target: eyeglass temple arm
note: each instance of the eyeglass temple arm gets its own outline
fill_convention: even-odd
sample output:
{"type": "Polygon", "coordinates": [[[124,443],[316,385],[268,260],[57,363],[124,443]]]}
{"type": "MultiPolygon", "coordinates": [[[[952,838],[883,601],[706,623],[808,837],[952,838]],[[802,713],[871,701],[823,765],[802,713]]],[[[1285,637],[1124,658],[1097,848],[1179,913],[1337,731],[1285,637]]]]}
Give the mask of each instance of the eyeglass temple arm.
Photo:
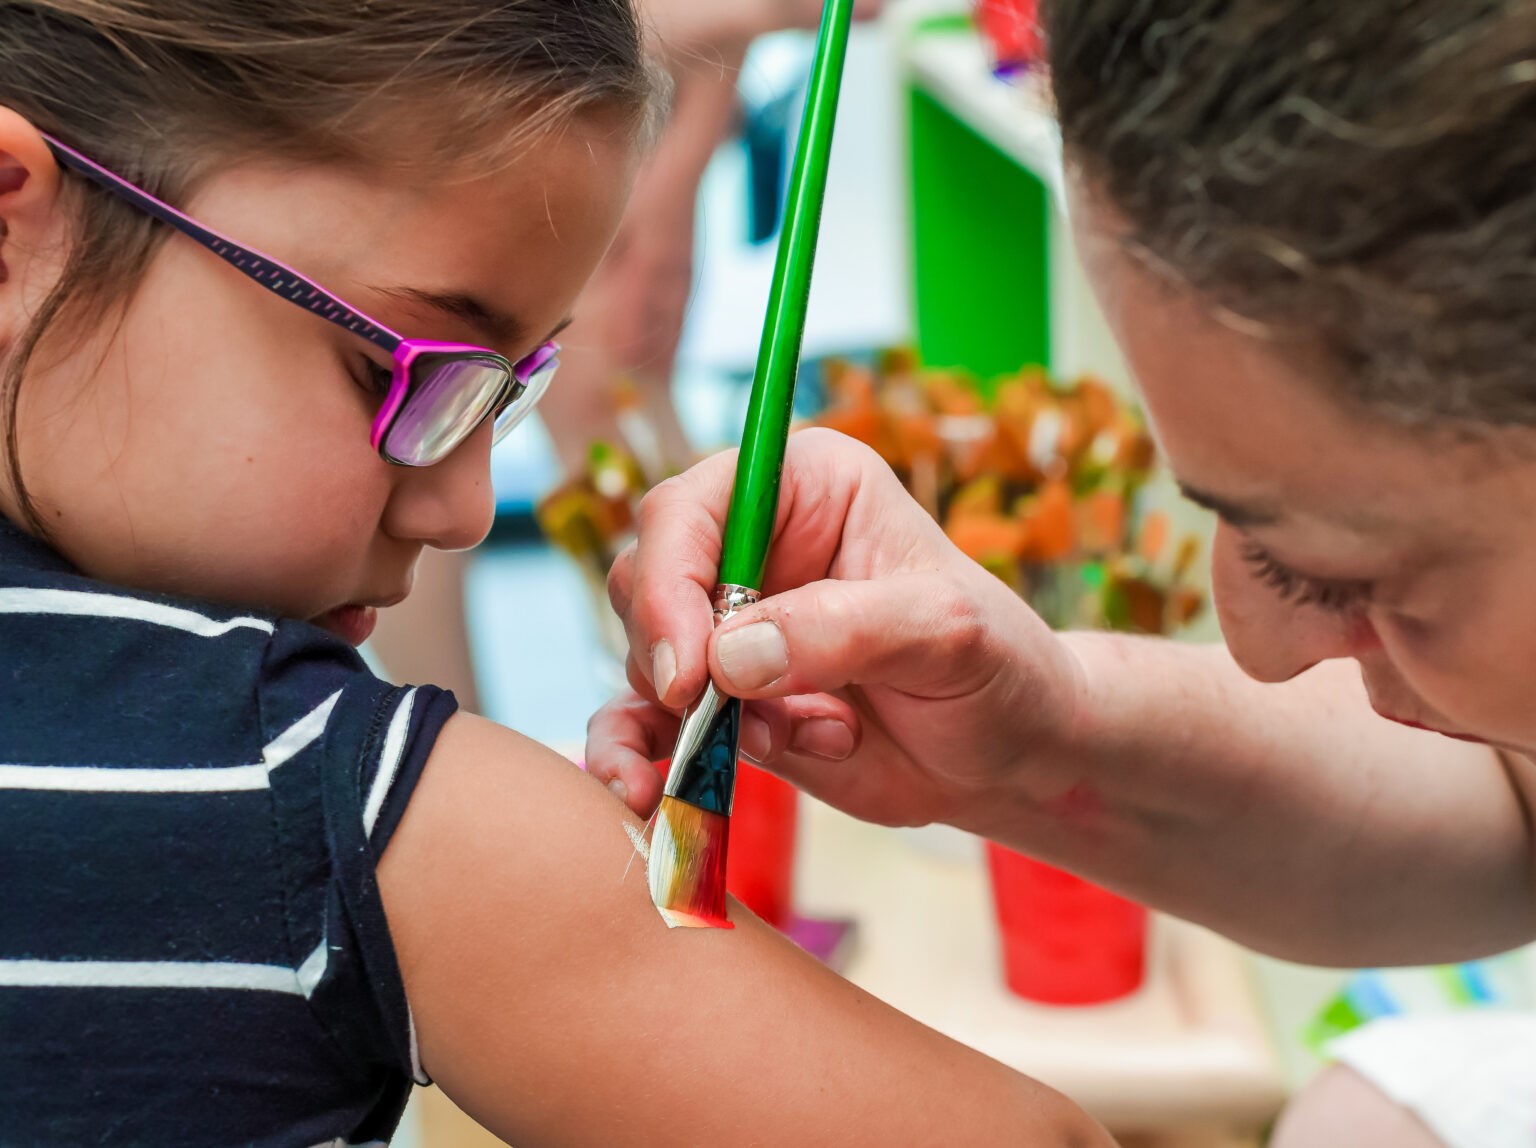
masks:
{"type": "Polygon", "coordinates": [[[392,355],[402,343],[402,336],[357,311],[313,281],[279,261],[236,243],[222,234],[203,225],[45,133],[43,138],[60,162],[194,240],[269,291],[369,341],[392,355]]]}

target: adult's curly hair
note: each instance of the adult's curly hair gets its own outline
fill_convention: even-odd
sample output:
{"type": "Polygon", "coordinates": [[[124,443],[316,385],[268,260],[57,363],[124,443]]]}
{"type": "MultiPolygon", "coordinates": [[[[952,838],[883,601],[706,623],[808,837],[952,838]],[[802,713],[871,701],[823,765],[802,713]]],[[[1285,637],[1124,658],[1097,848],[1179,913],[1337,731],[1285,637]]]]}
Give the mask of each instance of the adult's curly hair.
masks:
{"type": "Polygon", "coordinates": [[[1045,15],[1053,84],[1069,161],[1129,224],[1132,249],[1227,312],[1244,317],[1282,347],[1321,351],[1334,393],[1409,422],[1536,425],[1536,3],[1531,0],[1053,0],[1045,15]]]}

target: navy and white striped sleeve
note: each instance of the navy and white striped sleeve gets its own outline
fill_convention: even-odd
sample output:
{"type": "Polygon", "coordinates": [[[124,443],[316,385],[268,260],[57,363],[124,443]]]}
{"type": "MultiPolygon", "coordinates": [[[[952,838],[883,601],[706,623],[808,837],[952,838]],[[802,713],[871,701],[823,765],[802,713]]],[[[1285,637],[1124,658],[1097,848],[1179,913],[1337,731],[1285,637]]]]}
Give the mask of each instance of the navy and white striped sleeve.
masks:
{"type": "Polygon", "coordinates": [[[401,688],[377,679],[349,646],[313,627],[103,586],[72,572],[62,559],[0,523],[0,1008],[0,1144],[94,1144],[191,1148],[230,1143],[266,1148],[387,1142],[419,1070],[407,1003],[374,873],[444,723],[456,709],[452,695],[430,687],[401,688]]]}
{"type": "MultiPolygon", "coordinates": [[[[279,833],[324,838],[328,866],[323,874],[289,873],[291,927],[297,936],[316,929],[326,954],[310,999],[319,1016],[343,1045],[362,1057],[406,1071],[419,1083],[428,1083],[417,1058],[413,1026],[377,886],[376,865],[402,817],[441,728],[457,709],[452,694],[431,686],[391,686],[362,667],[354,651],[301,623],[279,623],[269,644],[262,672],[260,716],[269,741],[309,714],[325,714],[323,734],[288,767],[273,773],[273,796],[279,833]]],[[[304,858],[309,849],[280,850],[285,857],[304,858]]]]}

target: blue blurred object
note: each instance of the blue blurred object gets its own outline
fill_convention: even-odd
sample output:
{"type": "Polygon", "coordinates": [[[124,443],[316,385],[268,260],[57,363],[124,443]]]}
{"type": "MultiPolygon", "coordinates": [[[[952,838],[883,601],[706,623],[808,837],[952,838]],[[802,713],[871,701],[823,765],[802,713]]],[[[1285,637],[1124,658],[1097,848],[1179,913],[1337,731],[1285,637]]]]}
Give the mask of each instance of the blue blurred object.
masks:
{"type": "Polygon", "coordinates": [[[560,481],[560,467],[547,431],[538,419],[529,419],[492,450],[490,465],[498,518],[511,515],[531,515],[533,507],[541,497],[560,481]]]}
{"type": "Polygon", "coordinates": [[[748,226],[748,242],[754,245],[766,244],[777,235],[782,220],[786,183],[790,133],[797,127],[800,98],[798,91],[784,91],[760,103],[744,100],[744,119],[741,137],[747,160],[748,226]]]}
{"type": "Polygon", "coordinates": [[[1329,1041],[1375,1020],[1391,1016],[1487,1008],[1529,1008],[1532,1003],[1530,986],[1517,953],[1459,964],[1407,969],[1367,969],[1354,973],[1336,996],[1329,1001],[1307,1027],[1303,1042],[1321,1056],[1329,1041]]]}

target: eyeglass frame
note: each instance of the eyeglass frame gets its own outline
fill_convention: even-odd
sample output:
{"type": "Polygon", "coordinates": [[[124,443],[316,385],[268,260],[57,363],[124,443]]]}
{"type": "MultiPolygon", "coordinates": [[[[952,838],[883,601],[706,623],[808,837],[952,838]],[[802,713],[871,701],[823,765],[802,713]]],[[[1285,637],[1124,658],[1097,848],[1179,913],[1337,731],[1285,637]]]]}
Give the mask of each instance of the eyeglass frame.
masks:
{"type": "MultiPolygon", "coordinates": [[[[203,224],[46,133],[39,133],[59,162],[193,240],[269,292],[368,341],[390,355],[394,369],[391,385],[371,427],[370,444],[388,464],[407,466],[431,465],[445,458],[488,418],[499,419],[544,374],[537,394],[542,393],[559,362],[560,343],[549,340],[515,363],[494,350],[474,345],[407,338],[348,303],[283,262],[242,244],[203,224]],[[492,402],[484,414],[442,456],[427,463],[412,463],[390,455],[384,445],[416,385],[411,368],[425,355],[443,356],[451,360],[489,360],[506,372],[506,394],[492,402]]],[[[514,421],[499,429],[497,440],[525,417],[535,404],[530,402],[514,421]]]]}

